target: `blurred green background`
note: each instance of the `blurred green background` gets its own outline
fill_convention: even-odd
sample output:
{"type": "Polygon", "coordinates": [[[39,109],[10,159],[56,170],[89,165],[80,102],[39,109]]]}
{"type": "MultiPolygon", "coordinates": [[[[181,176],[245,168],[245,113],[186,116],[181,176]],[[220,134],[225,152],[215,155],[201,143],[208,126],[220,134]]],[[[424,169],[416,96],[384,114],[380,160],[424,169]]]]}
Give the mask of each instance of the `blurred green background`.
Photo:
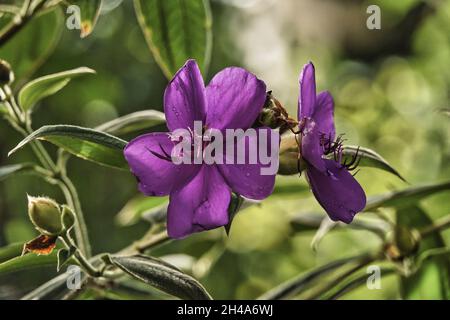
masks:
{"type": "MultiPolygon", "coordinates": [[[[438,10],[432,10],[432,2],[380,0],[376,1],[312,0],[222,0],[211,2],[213,18],[213,51],[210,70],[205,77],[208,81],[218,70],[231,65],[246,67],[267,83],[268,87],[292,115],[296,115],[298,91],[298,76],[303,65],[310,60],[316,65],[318,90],[330,90],[335,99],[337,133],[344,133],[350,144],[368,147],[381,153],[413,186],[450,180],[450,119],[439,110],[450,108],[450,1],[435,1],[438,10]],[[380,5],[382,19],[381,30],[366,29],[367,7],[371,4],[380,5]]],[[[228,238],[222,229],[195,235],[181,241],[175,241],[155,251],[158,256],[170,254],[174,262],[194,265],[193,272],[215,298],[254,298],[278,284],[307,270],[338,258],[378,248],[382,242],[370,232],[341,228],[328,234],[315,252],[310,246],[315,230],[297,230],[290,222],[293,216],[318,212],[325,214],[311,194],[303,177],[277,177],[277,191],[261,205],[244,210],[237,215],[228,238]]],[[[107,1],[93,34],[82,40],[77,31],[63,28],[56,49],[32,77],[84,66],[96,69],[97,75],[80,77],[58,94],[45,99],[33,114],[33,128],[47,124],[71,124],[92,127],[133,111],[149,109],[162,110],[162,99],[167,80],[152,58],[136,20],[132,1],[120,1],[107,1]]],[[[119,226],[115,217],[127,201],[138,193],[133,175],[74,158],[70,160],[68,171],[79,191],[93,247],[95,253],[117,251],[145,233],[149,225],[142,221],[127,227],[119,226]]],[[[15,242],[24,242],[38,235],[27,219],[26,195],[45,195],[65,202],[58,189],[44,184],[37,177],[21,176],[0,183],[0,246],[15,242]]],[[[20,297],[55,274],[54,267],[0,278],[0,298],[20,297]]],[[[376,169],[362,168],[357,177],[369,196],[409,186],[394,176],[376,169]]],[[[8,159],[7,154],[22,138],[4,122],[0,122],[0,165],[34,160],[28,147],[8,159]]],[[[382,277],[382,290],[369,290],[364,286],[344,297],[355,299],[399,299],[398,276],[382,277]]],[[[428,198],[420,204],[432,218],[437,218],[450,213],[449,192],[428,198]]],[[[450,231],[442,233],[449,244],[450,231]]],[[[54,155],[57,149],[47,145],[54,155]]]]}

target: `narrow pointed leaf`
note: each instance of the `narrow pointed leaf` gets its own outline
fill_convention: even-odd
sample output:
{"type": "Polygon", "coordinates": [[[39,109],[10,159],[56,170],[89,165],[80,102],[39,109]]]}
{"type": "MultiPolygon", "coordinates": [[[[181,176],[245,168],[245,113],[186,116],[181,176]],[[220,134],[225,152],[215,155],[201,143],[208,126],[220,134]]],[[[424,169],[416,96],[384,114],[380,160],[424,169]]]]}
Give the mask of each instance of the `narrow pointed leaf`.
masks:
{"type": "Polygon", "coordinates": [[[21,163],[23,164],[18,164],[8,165],[0,167],[0,181],[4,180],[12,176],[19,174],[27,174],[34,173],[34,169],[35,165],[31,163],[21,163]]]}
{"type": "Polygon", "coordinates": [[[140,280],[166,293],[173,295],[182,299],[211,300],[210,296],[201,284],[197,280],[164,261],[151,257],[140,255],[135,256],[128,256],[124,257],[116,256],[111,256],[110,259],[113,264],[136,279],[140,280]]]}
{"type": "Polygon", "coordinates": [[[151,128],[165,123],[165,116],[162,112],[154,110],[146,110],[132,113],[115,119],[96,127],[96,130],[108,133],[114,135],[123,135],[129,133],[151,128]]]}
{"type": "Polygon", "coordinates": [[[55,250],[54,252],[48,255],[44,255],[28,254],[21,256],[16,257],[6,261],[0,263],[0,276],[12,273],[31,269],[44,267],[51,266],[56,266],[57,262],[57,255],[55,250]]]}
{"type": "Polygon", "coordinates": [[[68,125],[54,125],[50,126],[44,126],[35,131],[19,143],[14,149],[9,152],[9,156],[30,142],[36,139],[48,141],[69,152],[83,159],[91,161],[106,166],[123,169],[127,168],[127,164],[123,155],[123,149],[126,145],[126,141],[103,132],[97,131],[92,129],[68,125]]]}
{"type": "MultiPolygon", "coordinates": [[[[371,167],[380,169],[389,172],[404,181],[405,180],[396,169],[391,166],[383,157],[374,151],[370,149],[356,146],[344,146],[342,153],[343,154],[342,161],[347,161],[348,164],[356,155],[359,159],[359,166],[371,167]]],[[[328,157],[333,157],[333,154],[328,157]]]]}
{"type": "Polygon", "coordinates": [[[424,198],[435,194],[441,192],[450,190],[450,181],[448,181],[443,183],[431,185],[421,186],[417,186],[409,188],[399,191],[390,192],[386,194],[375,196],[369,199],[366,206],[365,211],[368,211],[376,209],[380,207],[400,207],[409,206],[415,202],[419,201],[424,198]]]}
{"type": "Polygon", "coordinates": [[[148,45],[156,61],[168,79],[171,79],[175,73],[187,60],[191,58],[196,60],[205,75],[210,61],[212,41],[212,35],[211,28],[212,22],[208,0],[134,0],[136,14],[141,28],[148,45]]]}
{"type": "MultiPolygon", "coordinates": [[[[357,289],[363,285],[367,285],[368,279],[368,275],[366,269],[364,271],[343,281],[337,285],[331,290],[322,296],[321,295],[321,300],[335,300],[348,293],[356,289],[357,289]]],[[[384,279],[390,275],[394,275],[397,271],[391,267],[380,267],[380,273],[384,279]]]]}
{"type": "Polygon", "coordinates": [[[291,297],[300,293],[308,289],[311,285],[317,281],[323,281],[323,277],[327,276],[340,268],[346,265],[367,257],[367,254],[358,256],[337,260],[324,265],[307,272],[297,277],[287,281],[283,283],[262,295],[257,299],[264,300],[274,300],[285,299],[291,297]]]}
{"type": "Polygon", "coordinates": [[[19,256],[21,255],[23,248],[23,243],[16,243],[0,248],[0,264],[6,261],[19,256]]]}
{"type": "Polygon", "coordinates": [[[44,76],[36,79],[26,84],[20,91],[18,97],[20,106],[26,111],[30,109],[39,101],[46,97],[54,94],[66,86],[71,79],[81,75],[95,73],[94,70],[85,67],[81,67],[75,69],[53,74],[44,76]]]}

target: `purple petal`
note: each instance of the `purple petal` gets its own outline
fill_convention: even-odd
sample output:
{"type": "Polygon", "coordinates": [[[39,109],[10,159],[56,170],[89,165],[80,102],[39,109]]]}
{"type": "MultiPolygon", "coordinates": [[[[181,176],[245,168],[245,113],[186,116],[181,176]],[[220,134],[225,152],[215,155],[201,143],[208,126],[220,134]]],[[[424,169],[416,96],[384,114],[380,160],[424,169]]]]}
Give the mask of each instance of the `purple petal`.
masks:
{"type": "Polygon", "coordinates": [[[315,72],[314,65],[310,62],[304,66],[299,79],[300,87],[300,94],[298,102],[298,119],[309,118],[313,115],[316,102],[316,93],[315,72]]]}
{"type": "Polygon", "coordinates": [[[192,177],[199,168],[194,165],[176,165],[172,163],[170,157],[174,144],[170,139],[168,133],[149,133],[151,134],[142,135],[128,143],[124,151],[125,157],[133,173],[137,178],[139,182],[139,190],[146,195],[157,196],[168,195],[177,185],[185,183],[188,179],[192,177]]]}
{"type": "Polygon", "coordinates": [[[206,104],[205,95],[205,89],[203,79],[198,66],[195,60],[188,60],[184,66],[176,73],[174,77],[168,85],[165,91],[164,98],[164,111],[166,118],[168,128],[173,131],[179,128],[193,128],[193,121],[203,121],[205,117],[206,104]]]}
{"type": "Polygon", "coordinates": [[[223,70],[214,77],[206,88],[206,97],[208,106],[206,123],[208,127],[218,129],[235,129],[239,128],[246,129],[252,126],[263,107],[266,97],[266,84],[244,69],[236,67],[231,67],[223,70]]]}
{"type": "Polygon", "coordinates": [[[318,125],[312,120],[310,119],[305,122],[301,145],[302,146],[301,151],[303,159],[307,161],[310,165],[314,167],[321,172],[326,172],[326,166],[322,157],[324,153],[324,149],[321,145],[321,135],[318,129],[318,125]]]}
{"type": "Polygon", "coordinates": [[[168,219],[167,224],[169,236],[173,238],[182,238],[192,233],[216,228],[227,224],[229,220],[228,209],[231,197],[231,191],[215,165],[203,165],[198,173],[189,183],[170,194],[170,201],[168,209],[168,219]]]}
{"type": "Polygon", "coordinates": [[[320,93],[317,97],[317,103],[314,113],[312,117],[317,125],[319,133],[323,134],[333,142],[335,138],[334,111],[334,103],[332,95],[326,91],[320,93]]]}
{"type": "MultiPolygon", "coordinates": [[[[266,172],[261,173],[261,168],[270,168],[270,162],[266,161],[262,164],[260,156],[255,158],[256,164],[250,164],[250,152],[257,156],[259,153],[259,140],[260,134],[265,134],[267,143],[264,146],[264,154],[271,158],[271,134],[272,130],[268,128],[259,128],[255,130],[257,134],[252,136],[240,138],[245,140],[245,164],[237,164],[237,148],[239,142],[236,143],[233,164],[225,164],[218,165],[220,171],[233,191],[245,197],[256,200],[261,200],[269,196],[273,191],[275,182],[275,178],[278,166],[274,167],[274,174],[269,174],[266,172]]],[[[276,148],[274,160],[269,160],[278,164],[278,150],[276,148]]],[[[273,143],[279,144],[279,139],[273,143]]]]}
{"type": "Polygon", "coordinates": [[[325,210],[332,220],[336,221],[338,220],[347,223],[352,221],[355,214],[363,210],[366,204],[366,197],[363,189],[354,177],[348,172],[346,168],[342,168],[339,164],[332,160],[325,160],[326,166],[329,171],[328,175],[322,173],[312,167],[307,169],[307,176],[313,192],[317,200],[325,210]]]}

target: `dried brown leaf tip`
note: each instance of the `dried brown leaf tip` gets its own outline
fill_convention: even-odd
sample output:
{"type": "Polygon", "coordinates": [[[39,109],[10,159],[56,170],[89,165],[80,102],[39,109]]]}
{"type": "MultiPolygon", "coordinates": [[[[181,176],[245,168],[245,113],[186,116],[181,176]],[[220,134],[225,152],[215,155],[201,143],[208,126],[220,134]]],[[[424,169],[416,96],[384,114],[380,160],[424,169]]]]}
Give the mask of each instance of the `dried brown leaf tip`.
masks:
{"type": "Polygon", "coordinates": [[[53,251],[56,246],[56,244],[57,236],[53,236],[41,235],[36,238],[30,241],[25,244],[23,250],[22,255],[29,253],[29,252],[34,253],[38,255],[48,255],[53,251]]]}

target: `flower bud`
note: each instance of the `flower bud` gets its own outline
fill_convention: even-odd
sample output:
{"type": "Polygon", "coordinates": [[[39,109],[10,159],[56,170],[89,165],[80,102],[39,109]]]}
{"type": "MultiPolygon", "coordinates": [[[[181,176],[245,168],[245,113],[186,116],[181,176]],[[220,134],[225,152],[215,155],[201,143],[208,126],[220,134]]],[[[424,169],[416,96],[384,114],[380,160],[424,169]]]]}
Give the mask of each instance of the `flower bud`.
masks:
{"type": "Polygon", "coordinates": [[[390,242],[385,249],[386,254],[391,260],[396,261],[402,261],[408,257],[415,254],[419,248],[420,243],[421,239],[420,235],[417,230],[413,229],[412,230],[406,227],[401,225],[397,225],[393,231],[393,233],[389,235],[390,242]]]}
{"type": "Polygon", "coordinates": [[[48,198],[42,197],[34,197],[28,196],[28,211],[30,219],[35,227],[41,234],[49,236],[57,236],[63,231],[63,227],[61,219],[61,211],[59,205],[53,200],[48,198]]]}
{"type": "Polygon", "coordinates": [[[7,85],[11,84],[14,80],[14,75],[8,62],[5,61],[0,59],[0,85],[7,85]]]}
{"type": "Polygon", "coordinates": [[[288,175],[299,174],[306,169],[306,164],[301,156],[299,148],[297,139],[295,135],[290,135],[282,137],[280,145],[279,158],[279,169],[278,174],[283,175],[288,175]]]}
{"type": "Polygon", "coordinates": [[[419,247],[420,237],[416,230],[412,230],[406,227],[398,224],[395,228],[394,241],[402,256],[407,256],[413,254],[417,251],[419,247]]]}

